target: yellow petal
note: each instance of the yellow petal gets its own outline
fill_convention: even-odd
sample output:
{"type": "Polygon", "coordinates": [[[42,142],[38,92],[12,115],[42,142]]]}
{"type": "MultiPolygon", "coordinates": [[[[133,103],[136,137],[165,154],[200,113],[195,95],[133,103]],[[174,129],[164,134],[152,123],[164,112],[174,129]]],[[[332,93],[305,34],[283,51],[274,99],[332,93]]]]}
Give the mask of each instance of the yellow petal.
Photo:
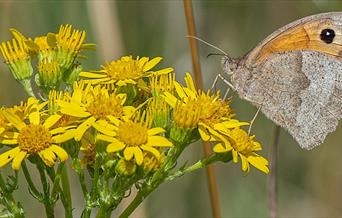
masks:
{"type": "Polygon", "coordinates": [[[100,125],[96,122],[92,124],[93,127],[100,132],[106,135],[110,136],[114,136],[116,135],[116,131],[115,133],[113,130],[111,130],[105,126],[100,125]]]}
{"type": "Polygon", "coordinates": [[[59,128],[49,130],[50,134],[53,135],[54,135],[58,134],[63,133],[67,130],[74,128],[76,126],[67,126],[63,127],[57,127],[59,128]]]}
{"type": "Polygon", "coordinates": [[[5,152],[0,155],[0,167],[2,167],[8,163],[15,157],[16,157],[17,153],[18,155],[20,151],[21,151],[19,147],[16,147],[12,149],[5,152]]]}
{"type": "Polygon", "coordinates": [[[26,127],[26,125],[23,121],[22,122],[18,116],[12,113],[5,111],[1,111],[2,115],[12,124],[19,130],[20,130],[25,127],[26,127]]]}
{"type": "Polygon", "coordinates": [[[161,57],[158,57],[154,58],[146,63],[143,68],[143,71],[146,72],[148,71],[157,65],[162,59],[161,57]]]}
{"type": "Polygon", "coordinates": [[[5,130],[5,128],[1,127],[0,128],[0,134],[2,134],[5,130]]]}
{"type": "Polygon", "coordinates": [[[175,108],[176,105],[178,101],[178,99],[170,93],[168,92],[164,92],[162,96],[169,105],[173,108],[175,108]]]}
{"type": "Polygon", "coordinates": [[[22,162],[25,157],[26,157],[27,153],[26,151],[20,151],[15,157],[12,162],[12,168],[15,170],[19,170],[22,162]]]}
{"type": "Polygon", "coordinates": [[[56,156],[53,152],[53,151],[49,149],[46,149],[44,150],[40,152],[39,151],[39,155],[45,164],[50,167],[53,167],[55,163],[56,156]]]}
{"type": "Polygon", "coordinates": [[[68,159],[68,155],[66,151],[62,148],[59,146],[55,145],[51,145],[49,149],[53,151],[59,158],[61,162],[63,162],[67,160],[68,159]]]}
{"type": "Polygon", "coordinates": [[[247,160],[245,156],[244,158],[244,156],[240,154],[241,159],[242,169],[244,171],[248,171],[249,167],[248,161],[247,160]]]}
{"type": "Polygon", "coordinates": [[[141,149],[148,152],[152,153],[158,160],[160,156],[160,154],[159,150],[156,149],[150,146],[143,145],[139,147],[141,148],[141,149]]]}
{"type": "Polygon", "coordinates": [[[38,106],[37,104],[33,104],[30,110],[29,116],[29,120],[31,124],[38,125],[40,124],[40,115],[38,110],[38,106]]]}
{"type": "Polygon", "coordinates": [[[238,154],[233,148],[232,151],[233,162],[236,163],[238,162],[238,154]]]}
{"type": "Polygon", "coordinates": [[[213,149],[214,152],[217,153],[223,153],[228,152],[233,149],[232,148],[232,147],[227,148],[221,143],[219,143],[215,145],[213,149]]]}
{"type": "Polygon", "coordinates": [[[175,89],[180,99],[186,98],[188,97],[184,91],[182,86],[177,82],[174,83],[175,89]]]}
{"type": "Polygon", "coordinates": [[[269,173],[268,162],[266,159],[260,156],[254,155],[252,155],[247,157],[248,162],[258,169],[267,174],[269,173]]]}
{"type": "Polygon", "coordinates": [[[114,125],[118,126],[120,124],[120,120],[117,118],[111,115],[107,116],[107,117],[114,125]]]}
{"type": "Polygon", "coordinates": [[[117,141],[114,142],[109,144],[106,149],[107,152],[110,153],[111,153],[123,150],[124,149],[126,145],[123,143],[117,140],[117,141]]]}
{"type": "Polygon", "coordinates": [[[10,139],[4,138],[0,138],[0,143],[2,144],[13,145],[18,144],[18,143],[17,139],[10,139]]]}
{"type": "Polygon", "coordinates": [[[87,112],[82,108],[78,106],[74,106],[70,103],[69,103],[63,102],[65,103],[58,103],[58,104],[61,108],[60,107],[60,112],[64,114],[76,117],[82,118],[89,117],[91,114],[88,112],[87,112]],[[63,105],[64,107],[60,106],[63,105]],[[67,105],[68,104],[70,105],[67,105]]]}
{"type": "Polygon", "coordinates": [[[194,92],[197,92],[195,87],[194,84],[193,80],[190,73],[187,72],[185,78],[185,82],[187,87],[194,92]]]}
{"type": "Polygon", "coordinates": [[[81,72],[79,75],[79,76],[89,78],[103,78],[107,77],[107,75],[99,72],[81,72]]]}
{"type": "Polygon", "coordinates": [[[105,141],[107,142],[116,143],[118,140],[117,139],[110,136],[105,135],[101,134],[97,134],[96,139],[99,140],[105,141]]]}
{"type": "Polygon", "coordinates": [[[149,58],[145,57],[143,57],[139,59],[138,62],[139,66],[142,67],[148,62],[149,58]]]}
{"type": "Polygon", "coordinates": [[[237,120],[233,119],[231,120],[225,121],[221,123],[219,123],[215,125],[214,124],[214,129],[223,129],[228,128],[230,129],[242,126],[250,125],[249,124],[248,122],[241,122],[237,120]]]}
{"type": "Polygon", "coordinates": [[[45,121],[43,125],[44,126],[48,129],[58,122],[62,116],[55,114],[56,115],[52,115],[48,117],[45,121]]]}
{"type": "Polygon", "coordinates": [[[148,130],[148,135],[151,136],[156,135],[162,133],[166,132],[165,131],[163,128],[157,127],[158,128],[153,128],[148,130]]]}
{"type": "Polygon", "coordinates": [[[124,151],[124,158],[127,160],[131,160],[133,158],[134,148],[132,147],[126,147],[124,151]]]}
{"type": "Polygon", "coordinates": [[[203,141],[209,141],[210,137],[210,136],[206,130],[206,128],[200,125],[199,126],[198,130],[201,137],[203,141]]]}
{"type": "Polygon", "coordinates": [[[85,131],[91,127],[92,125],[96,120],[96,118],[94,117],[90,117],[80,125],[78,126],[76,130],[75,137],[74,137],[76,141],[79,141],[82,137],[85,131]]]}
{"type": "Polygon", "coordinates": [[[133,154],[134,152],[134,155],[137,165],[141,165],[143,161],[143,154],[142,150],[138,147],[134,147],[133,154]]]}
{"type": "Polygon", "coordinates": [[[69,129],[71,130],[66,130],[66,132],[62,134],[53,136],[52,138],[53,142],[59,144],[67,141],[70,140],[75,137],[76,130],[74,129],[69,129]]]}
{"type": "Polygon", "coordinates": [[[175,69],[172,68],[164,68],[166,69],[159,70],[154,72],[153,75],[162,75],[170,73],[175,69]]]}
{"type": "Polygon", "coordinates": [[[149,136],[148,139],[148,143],[147,141],[146,145],[156,147],[170,147],[174,145],[164,137],[160,136],[149,136]]]}

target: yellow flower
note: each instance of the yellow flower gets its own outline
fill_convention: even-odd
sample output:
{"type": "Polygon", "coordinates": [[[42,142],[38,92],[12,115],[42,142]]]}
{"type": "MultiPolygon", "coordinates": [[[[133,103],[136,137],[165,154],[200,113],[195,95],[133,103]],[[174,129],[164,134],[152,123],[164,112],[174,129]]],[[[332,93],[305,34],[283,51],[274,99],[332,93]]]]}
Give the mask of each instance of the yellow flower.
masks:
{"type": "Polygon", "coordinates": [[[164,98],[174,110],[174,120],[182,120],[185,126],[194,128],[197,127],[202,139],[206,141],[219,138],[225,143],[229,143],[221,134],[219,131],[222,128],[233,128],[249,124],[246,122],[241,122],[232,118],[233,116],[227,102],[220,99],[220,93],[212,94],[208,91],[206,93],[200,90],[196,90],[192,79],[189,73],[187,73],[185,78],[186,88],[177,82],[175,82],[175,88],[178,98],[169,92],[164,92],[164,98]],[[188,107],[194,108],[192,110],[188,107]],[[188,125],[185,125],[187,121],[188,125]]]}
{"type": "Polygon", "coordinates": [[[105,150],[109,153],[117,153],[122,151],[123,155],[126,160],[130,160],[134,158],[137,165],[143,164],[144,156],[143,152],[149,152],[153,155],[159,160],[161,154],[159,148],[166,147],[170,147],[174,145],[164,137],[159,135],[160,134],[165,132],[165,130],[159,127],[155,128],[149,128],[150,119],[148,116],[144,121],[144,114],[139,118],[134,121],[128,120],[121,121],[117,123],[113,123],[115,127],[112,135],[104,134],[98,134],[96,138],[110,143],[105,150]]]}
{"type": "Polygon", "coordinates": [[[149,172],[153,172],[160,168],[161,166],[164,162],[165,157],[163,153],[162,152],[159,158],[158,158],[151,153],[149,152],[144,152],[144,158],[143,160],[142,167],[145,171],[149,172]]]}
{"type": "Polygon", "coordinates": [[[71,25],[61,25],[59,31],[56,35],[56,41],[58,53],[57,54],[57,58],[60,63],[61,67],[64,68],[68,69],[73,64],[75,60],[80,54],[81,49],[93,49],[95,48],[95,44],[88,44],[84,43],[86,36],[86,32],[73,29],[71,25]]]}
{"type": "Polygon", "coordinates": [[[111,135],[113,131],[111,130],[112,126],[107,122],[110,121],[114,123],[119,122],[119,118],[123,119],[124,118],[129,116],[135,109],[134,107],[124,105],[126,99],[126,95],[122,94],[108,93],[108,90],[99,86],[93,88],[90,83],[86,85],[82,82],[74,84],[74,91],[72,95],[70,100],[57,100],[57,103],[60,109],[59,109],[61,113],[69,116],[76,117],[80,119],[80,123],[76,129],[75,134],[75,140],[79,141],[82,137],[85,132],[91,127],[93,127],[100,132],[111,135]]]}
{"type": "Polygon", "coordinates": [[[81,72],[80,75],[82,77],[87,78],[94,84],[109,84],[114,83],[119,86],[124,86],[128,84],[137,84],[138,80],[142,79],[143,77],[147,77],[151,75],[162,74],[166,74],[171,72],[174,70],[171,68],[167,68],[157,71],[151,71],[151,69],[157,65],[161,61],[162,57],[157,57],[150,60],[146,57],[139,58],[133,59],[132,56],[125,56],[118,60],[113,61],[104,66],[102,66],[102,70],[97,71],[85,72],[81,72]]]}
{"type": "Polygon", "coordinates": [[[131,160],[127,160],[123,158],[121,158],[117,163],[115,169],[118,174],[126,176],[129,176],[134,174],[137,168],[135,162],[131,160]]]}
{"type": "Polygon", "coordinates": [[[237,163],[240,156],[242,164],[242,170],[249,172],[250,168],[249,163],[255,167],[265,173],[269,173],[268,165],[268,161],[263,157],[254,152],[262,150],[261,144],[255,141],[255,136],[248,136],[247,132],[238,127],[231,130],[227,129],[222,132],[230,143],[226,144],[219,143],[214,146],[213,150],[217,153],[221,153],[232,152],[233,162],[237,163]]]}
{"type": "Polygon", "coordinates": [[[148,102],[148,106],[147,108],[148,112],[151,116],[153,120],[153,126],[156,127],[160,127],[165,128],[170,124],[171,118],[171,109],[170,107],[163,98],[159,97],[152,97],[148,102]]]}
{"type": "Polygon", "coordinates": [[[69,157],[65,150],[57,145],[69,140],[69,139],[73,138],[74,134],[73,130],[68,127],[52,128],[52,126],[62,117],[59,115],[53,115],[48,117],[42,121],[37,100],[33,98],[29,98],[27,104],[30,105],[28,115],[28,120],[23,120],[13,113],[5,111],[1,111],[1,114],[15,127],[13,130],[4,132],[1,136],[0,143],[10,145],[17,145],[17,146],[5,152],[0,155],[0,167],[1,167],[12,161],[12,168],[15,170],[20,170],[21,162],[29,155],[38,155],[46,165],[52,167],[55,163],[57,156],[62,161],[64,161],[69,157]]]}
{"type": "Polygon", "coordinates": [[[10,69],[11,72],[16,80],[20,81],[27,80],[33,75],[33,69],[31,63],[31,58],[28,50],[26,45],[25,45],[24,41],[15,39],[12,39],[12,42],[8,41],[9,42],[2,42],[0,46],[0,50],[2,55],[4,58],[6,63],[10,69]]]}
{"type": "Polygon", "coordinates": [[[165,92],[168,92],[173,94],[174,90],[175,78],[175,73],[172,72],[172,73],[157,75],[151,76],[150,79],[150,85],[152,94],[154,97],[158,97],[159,96],[165,92]]]}
{"type": "Polygon", "coordinates": [[[39,86],[46,92],[50,90],[58,89],[60,84],[62,80],[63,75],[61,70],[57,61],[53,61],[49,62],[45,61],[39,61],[38,66],[39,86]]]}

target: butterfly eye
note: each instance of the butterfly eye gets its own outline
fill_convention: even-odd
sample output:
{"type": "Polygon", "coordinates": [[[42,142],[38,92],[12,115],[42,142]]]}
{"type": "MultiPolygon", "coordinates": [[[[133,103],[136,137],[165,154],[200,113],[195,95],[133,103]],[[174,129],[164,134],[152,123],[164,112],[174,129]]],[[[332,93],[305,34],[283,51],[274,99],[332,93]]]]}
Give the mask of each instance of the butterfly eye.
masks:
{"type": "Polygon", "coordinates": [[[335,31],[331,29],[325,29],[321,31],[320,38],[321,40],[328,44],[332,43],[335,36],[335,31]]]}

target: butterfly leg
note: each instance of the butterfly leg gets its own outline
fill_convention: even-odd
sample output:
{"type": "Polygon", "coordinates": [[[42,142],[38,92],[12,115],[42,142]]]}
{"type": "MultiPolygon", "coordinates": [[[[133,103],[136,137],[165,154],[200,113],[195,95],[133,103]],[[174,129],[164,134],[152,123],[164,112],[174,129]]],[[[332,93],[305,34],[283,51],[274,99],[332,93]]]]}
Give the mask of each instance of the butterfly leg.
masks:
{"type": "Polygon", "coordinates": [[[262,107],[261,104],[258,108],[258,109],[250,123],[248,130],[248,137],[250,135],[252,126],[253,126],[253,124],[257,117],[262,107]]]}

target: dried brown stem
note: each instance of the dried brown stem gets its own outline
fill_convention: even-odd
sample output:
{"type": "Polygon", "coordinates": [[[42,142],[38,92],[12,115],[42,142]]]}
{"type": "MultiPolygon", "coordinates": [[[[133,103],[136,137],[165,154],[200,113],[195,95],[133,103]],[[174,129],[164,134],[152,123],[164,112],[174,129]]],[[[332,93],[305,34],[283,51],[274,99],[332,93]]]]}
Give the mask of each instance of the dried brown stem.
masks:
{"type": "Polygon", "coordinates": [[[271,163],[270,166],[270,172],[268,176],[268,185],[267,183],[268,197],[269,217],[274,218],[278,217],[278,177],[277,173],[278,163],[278,147],[280,135],[280,127],[276,125],[274,130],[273,137],[273,145],[271,148],[270,154],[270,158],[269,158],[271,163]]]}
{"type": "MultiPolygon", "coordinates": [[[[217,185],[215,173],[213,165],[208,165],[206,169],[209,189],[211,202],[213,217],[217,218],[221,217],[220,211],[219,200],[217,185]]],[[[203,83],[198,52],[197,45],[195,39],[191,37],[188,37],[191,50],[191,55],[192,59],[195,82],[196,87],[202,89],[203,83]]],[[[188,35],[192,36],[196,36],[196,31],[194,19],[193,15],[192,2],[191,0],[183,0],[186,18],[188,33],[188,35]]],[[[211,153],[208,143],[204,143],[204,154],[208,157],[211,153]]]]}

